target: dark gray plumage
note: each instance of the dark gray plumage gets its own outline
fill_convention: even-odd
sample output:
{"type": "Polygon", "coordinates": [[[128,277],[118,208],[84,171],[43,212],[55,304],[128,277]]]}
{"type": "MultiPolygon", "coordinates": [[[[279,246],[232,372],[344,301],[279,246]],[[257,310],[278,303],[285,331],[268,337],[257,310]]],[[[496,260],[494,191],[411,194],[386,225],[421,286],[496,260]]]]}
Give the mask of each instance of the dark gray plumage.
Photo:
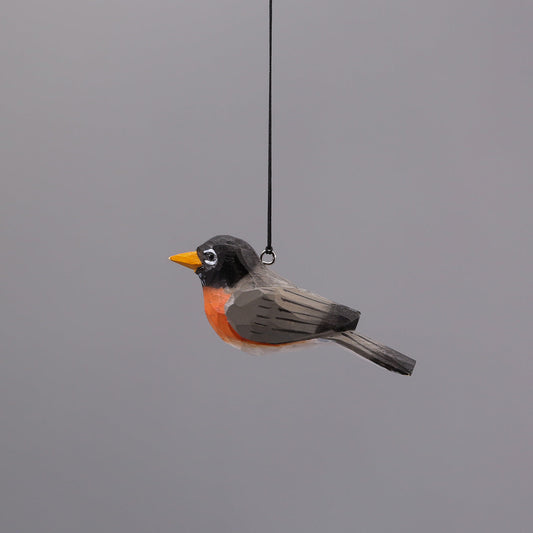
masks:
{"type": "Polygon", "coordinates": [[[295,287],[270,286],[272,287],[259,287],[240,292],[230,301],[226,311],[226,315],[232,327],[243,337],[251,341],[272,344],[281,344],[289,342],[297,342],[322,337],[339,332],[355,329],[360,313],[347,307],[339,305],[319,296],[295,287]]]}

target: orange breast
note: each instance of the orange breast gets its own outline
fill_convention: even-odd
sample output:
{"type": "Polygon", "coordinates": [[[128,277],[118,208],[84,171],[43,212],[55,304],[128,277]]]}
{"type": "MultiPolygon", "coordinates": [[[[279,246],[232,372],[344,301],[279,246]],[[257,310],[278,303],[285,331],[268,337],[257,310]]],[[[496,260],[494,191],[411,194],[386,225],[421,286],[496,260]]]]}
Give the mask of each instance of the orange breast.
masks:
{"type": "Polygon", "coordinates": [[[204,309],[209,322],[214,330],[224,341],[234,345],[242,343],[259,344],[265,344],[247,340],[242,337],[232,328],[227,319],[225,313],[225,306],[231,296],[228,292],[221,288],[203,287],[204,303],[204,309]]]}

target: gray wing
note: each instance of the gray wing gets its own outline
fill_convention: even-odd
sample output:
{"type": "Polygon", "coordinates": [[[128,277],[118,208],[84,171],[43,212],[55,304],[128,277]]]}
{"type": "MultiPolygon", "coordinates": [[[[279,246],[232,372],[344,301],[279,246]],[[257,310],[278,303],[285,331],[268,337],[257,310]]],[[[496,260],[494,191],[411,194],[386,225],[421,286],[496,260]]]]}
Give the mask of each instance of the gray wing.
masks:
{"type": "Polygon", "coordinates": [[[354,330],[360,315],[359,311],[338,304],[314,294],[295,287],[260,287],[240,292],[230,303],[226,311],[226,316],[230,324],[239,335],[250,341],[272,344],[281,344],[306,340],[321,337],[326,337],[331,333],[343,331],[354,330]]]}

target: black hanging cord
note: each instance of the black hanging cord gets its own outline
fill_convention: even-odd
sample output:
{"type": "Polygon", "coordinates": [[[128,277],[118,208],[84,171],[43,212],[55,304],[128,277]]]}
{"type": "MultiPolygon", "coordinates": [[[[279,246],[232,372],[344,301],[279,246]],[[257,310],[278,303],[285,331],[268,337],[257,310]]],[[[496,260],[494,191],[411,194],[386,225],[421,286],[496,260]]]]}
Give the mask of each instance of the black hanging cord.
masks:
{"type": "Polygon", "coordinates": [[[263,263],[269,265],[274,263],[276,258],[272,245],[272,0],[269,0],[269,77],[268,100],[268,192],[267,215],[267,243],[265,248],[260,257],[263,263]],[[264,260],[265,255],[272,256],[270,261],[264,260]]]}

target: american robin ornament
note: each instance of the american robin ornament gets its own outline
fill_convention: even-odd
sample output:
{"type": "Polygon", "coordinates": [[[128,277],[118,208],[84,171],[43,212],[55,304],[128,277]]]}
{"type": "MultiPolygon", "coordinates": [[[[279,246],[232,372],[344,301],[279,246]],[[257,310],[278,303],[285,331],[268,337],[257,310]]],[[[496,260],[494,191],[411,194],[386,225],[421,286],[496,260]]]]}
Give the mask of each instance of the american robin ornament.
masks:
{"type": "Polygon", "coordinates": [[[332,341],[389,370],[406,375],[412,374],[416,361],[397,351],[354,332],[360,316],[360,312],[297,287],[264,265],[252,247],[242,239],[227,235],[217,235],[198,247],[196,251],[170,256],[170,260],[194,270],[199,277],[203,286],[204,306],[207,317],[215,332],[226,342],[244,351],[257,354],[306,344],[319,340],[332,341]]]}

